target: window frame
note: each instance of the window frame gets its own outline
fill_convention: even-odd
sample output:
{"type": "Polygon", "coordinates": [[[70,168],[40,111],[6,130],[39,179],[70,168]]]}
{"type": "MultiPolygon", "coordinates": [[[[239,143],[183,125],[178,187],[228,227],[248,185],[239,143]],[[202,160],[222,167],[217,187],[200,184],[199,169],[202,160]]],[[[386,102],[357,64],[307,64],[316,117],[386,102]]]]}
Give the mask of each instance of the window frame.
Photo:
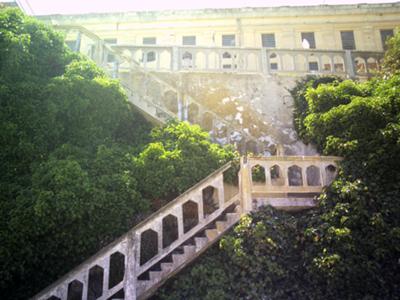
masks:
{"type": "Polygon", "coordinates": [[[185,46],[196,46],[196,44],[197,40],[195,35],[185,35],[187,36],[182,36],[182,45],[185,46]],[[185,43],[185,39],[189,39],[190,40],[194,42],[192,43],[188,42],[186,41],[185,43]]]}
{"type": "Polygon", "coordinates": [[[221,42],[223,47],[235,47],[236,45],[236,35],[234,34],[222,34],[221,37],[221,42]],[[231,39],[231,43],[230,45],[226,45],[224,39],[228,37],[233,37],[233,43],[232,45],[232,41],[231,39]]]}
{"type": "Polygon", "coordinates": [[[345,50],[356,50],[356,48],[355,35],[353,30],[341,30],[340,33],[341,41],[342,45],[342,49],[345,50]],[[349,34],[347,33],[351,33],[352,37],[352,46],[351,48],[346,46],[344,39],[344,34],[349,34]]]}
{"type": "Polygon", "coordinates": [[[380,29],[379,31],[380,33],[381,43],[383,50],[387,50],[387,48],[388,48],[386,43],[388,39],[389,39],[395,35],[394,29],[393,28],[391,29],[380,29]],[[389,34],[385,36],[384,37],[383,32],[387,32],[386,33],[390,32],[390,34],[389,34]]]}
{"type": "Polygon", "coordinates": [[[316,49],[316,45],[315,32],[307,31],[309,32],[301,32],[301,41],[302,43],[305,38],[307,40],[310,46],[310,49],[316,49]]]}
{"type": "Polygon", "coordinates": [[[275,33],[262,33],[261,36],[261,43],[263,48],[276,48],[276,38],[275,33]],[[270,43],[272,40],[272,45],[274,46],[270,46],[264,45],[264,41],[265,41],[267,45],[269,41],[270,43]],[[267,36],[273,37],[273,39],[271,40],[269,40],[267,36]],[[267,38],[265,39],[264,40],[264,35],[267,38]]]}
{"type": "Polygon", "coordinates": [[[143,37],[142,40],[142,44],[145,45],[156,45],[157,41],[157,38],[155,37],[143,37]]]}

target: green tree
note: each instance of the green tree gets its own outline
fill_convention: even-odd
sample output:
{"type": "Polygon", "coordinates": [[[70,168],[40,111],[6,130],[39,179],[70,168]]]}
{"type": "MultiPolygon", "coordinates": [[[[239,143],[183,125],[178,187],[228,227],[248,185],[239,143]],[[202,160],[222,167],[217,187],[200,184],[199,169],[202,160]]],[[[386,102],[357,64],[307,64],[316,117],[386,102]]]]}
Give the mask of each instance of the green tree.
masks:
{"type": "Polygon", "coordinates": [[[196,125],[191,125],[186,122],[180,122],[172,121],[164,127],[154,129],[151,134],[152,140],[140,154],[137,158],[137,172],[141,179],[140,190],[142,195],[148,199],[157,200],[154,204],[156,208],[163,205],[167,202],[171,200],[224,164],[235,158],[236,154],[230,146],[224,148],[212,143],[210,140],[209,135],[196,125]]]}

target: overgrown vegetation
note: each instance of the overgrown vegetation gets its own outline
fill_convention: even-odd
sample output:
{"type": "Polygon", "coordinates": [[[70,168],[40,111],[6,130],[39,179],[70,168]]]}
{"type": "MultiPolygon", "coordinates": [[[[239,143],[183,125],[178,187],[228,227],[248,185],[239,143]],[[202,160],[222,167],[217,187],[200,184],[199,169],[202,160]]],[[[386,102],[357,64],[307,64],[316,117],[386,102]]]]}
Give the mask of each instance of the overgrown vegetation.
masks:
{"type": "Polygon", "coordinates": [[[400,59],[400,33],[389,42],[390,47],[385,57],[384,72],[375,78],[364,83],[337,80],[333,78],[306,78],[292,92],[295,102],[295,122],[299,135],[303,140],[314,143],[323,154],[344,156],[341,172],[338,177],[320,198],[320,207],[297,217],[266,208],[243,219],[230,235],[222,240],[219,246],[208,253],[207,258],[194,265],[183,274],[166,285],[155,298],[164,299],[400,299],[400,86],[399,63],[400,59]],[[221,286],[215,287],[217,281],[221,286]]]}
{"type": "Polygon", "coordinates": [[[234,157],[234,151],[211,144],[208,135],[197,126],[173,122],[162,128],[155,128],[150,134],[151,126],[130,105],[118,82],[110,79],[90,61],[73,53],[64,45],[62,36],[35,20],[25,16],[16,10],[2,10],[0,14],[0,167],[0,294],[2,299],[27,299],[123,233],[152,210],[168,201],[234,157]]]}

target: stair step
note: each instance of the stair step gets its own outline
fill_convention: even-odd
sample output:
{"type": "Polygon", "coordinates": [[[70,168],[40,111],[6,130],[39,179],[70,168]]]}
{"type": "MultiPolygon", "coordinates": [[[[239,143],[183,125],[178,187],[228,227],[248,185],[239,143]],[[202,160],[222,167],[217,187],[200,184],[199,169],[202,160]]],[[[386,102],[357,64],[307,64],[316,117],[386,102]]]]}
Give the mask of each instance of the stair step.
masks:
{"type": "Polygon", "coordinates": [[[165,275],[169,273],[168,271],[150,271],[149,274],[150,280],[152,285],[158,283],[164,276],[165,275]]]}
{"type": "Polygon", "coordinates": [[[174,269],[177,265],[178,266],[185,261],[186,257],[184,254],[172,254],[173,262],[173,267],[174,269]]]}
{"type": "Polygon", "coordinates": [[[216,224],[216,228],[218,231],[219,232],[223,232],[227,227],[227,223],[224,221],[217,221],[216,224]]]}
{"type": "Polygon", "coordinates": [[[227,213],[226,216],[227,221],[229,224],[230,225],[236,222],[240,219],[240,214],[238,213],[227,213]]]}
{"type": "Polygon", "coordinates": [[[196,247],[196,251],[197,251],[201,249],[207,244],[208,240],[206,237],[195,237],[194,240],[195,238],[196,247]]]}
{"type": "Polygon", "coordinates": [[[217,238],[218,234],[218,230],[216,229],[207,229],[205,232],[208,239],[210,241],[215,240],[213,239],[217,238]]]}
{"type": "Polygon", "coordinates": [[[194,245],[185,245],[184,247],[183,245],[185,255],[189,256],[193,255],[196,251],[196,246],[194,245]]]}
{"type": "Polygon", "coordinates": [[[161,263],[161,267],[162,271],[171,271],[173,268],[173,263],[171,262],[167,262],[165,263],[161,263]]]}

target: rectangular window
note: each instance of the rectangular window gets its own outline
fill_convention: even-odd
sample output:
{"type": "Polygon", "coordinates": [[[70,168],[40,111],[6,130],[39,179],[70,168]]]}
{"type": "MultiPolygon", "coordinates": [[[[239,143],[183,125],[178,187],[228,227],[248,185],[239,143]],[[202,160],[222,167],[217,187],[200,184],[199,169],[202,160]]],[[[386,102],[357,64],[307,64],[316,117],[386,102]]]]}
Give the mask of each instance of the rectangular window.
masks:
{"type": "Polygon", "coordinates": [[[354,36],[354,32],[352,31],[341,31],[342,48],[345,50],[352,50],[356,49],[355,41],[354,36]]]}
{"type": "Polygon", "coordinates": [[[108,39],[104,39],[104,43],[105,42],[109,44],[113,44],[113,45],[117,44],[117,39],[115,38],[106,38],[108,39]]]}
{"type": "Polygon", "coordinates": [[[273,48],[277,47],[276,46],[275,35],[274,33],[269,33],[271,34],[263,34],[261,35],[262,43],[262,47],[273,48]]]}
{"type": "Polygon", "coordinates": [[[156,38],[154,37],[144,37],[143,40],[143,45],[155,45],[156,43],[156,38]]]}
{"type": "Polygon", "coordinates": [[[383,30],[380,30],[382,45],[383,49],[386,50],[387,50],[387,46],[386,43],[388,39],[394,36],[394,30],[392,29],[387,29],[383,30]]]}
{"type": "Polygon", "coordinates": [[[225,46],[235,46],[235,35],[222,35],[222,45],[225,46]]]}
{"type": "Polygon", "coordinates": [[[305,43],[304,39],[305,40],[308,42],[309,46],[310,49],[314,49],[316,48],[316,44],[315,39],[314,32],[302,32],[301,35],[301,39],[302,43],[305,43]]]}
{"type": "Polygon", "coordinates": [[[182,39],[182,45],[194,45],[192,46],[196,45],[196,36],[183,36],[182,39]]]}

